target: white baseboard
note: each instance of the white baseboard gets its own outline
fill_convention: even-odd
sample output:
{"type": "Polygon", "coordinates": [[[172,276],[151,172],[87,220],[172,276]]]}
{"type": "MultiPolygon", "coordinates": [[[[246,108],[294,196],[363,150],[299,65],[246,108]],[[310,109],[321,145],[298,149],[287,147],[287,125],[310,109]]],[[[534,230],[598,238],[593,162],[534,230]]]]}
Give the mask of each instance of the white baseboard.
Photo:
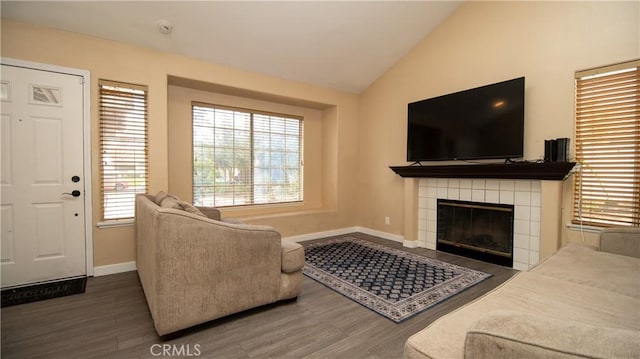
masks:
{"type": "Polygon", "coordinates": [[[370,235],[390,240],[397,242],[404,243],[404,237],[400,235],[390,233],[372,229],[364,227],[354,227],[357,228],[357,232],[359,232],[370,235]]]}
{"type": "Polygon", "coordinates": [[[403,242],[403,246],[409,248],[425,248],[427,247],[423,245],[417,240],[404,240],[403,242]]]}
{"type": "Polygon", "coordinates": [[[133,271],[137,269],[135,260],[130,262],[127,262],[108,265],[94,267],[94,276],[101,276],[119,273],[133,271]]]}
{"type": "Polygon", "coordinates": [[[282,238],[289,241],[300,242],[328,237],[341,235],[358,232],[382,238],[402,243],[406,246],[406,242],[414,242],[412,241],[405,241],[403,236],[389,233],[364,227],[356,226],[350,227],[326,231],[318,232],[295,236],[286,237],[282,238]]]}
{"type": "Polygon", "coordinates": [[[361,232],[360,227],[347,227],[345,228],[332,230],[312,233],[294,236],[284,237],[283,240],[291,241],[296,242],[300,242],[317,239],[333,236],[343,235],[348,233],[361,232]]]}

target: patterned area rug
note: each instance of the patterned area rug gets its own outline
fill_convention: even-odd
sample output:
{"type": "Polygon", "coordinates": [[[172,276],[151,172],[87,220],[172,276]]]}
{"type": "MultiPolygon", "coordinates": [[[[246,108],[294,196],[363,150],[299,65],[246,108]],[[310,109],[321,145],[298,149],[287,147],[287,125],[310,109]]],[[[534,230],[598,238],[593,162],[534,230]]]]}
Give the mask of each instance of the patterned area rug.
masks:
{"type": "Polygon", "coordinates": [[[349,236],[318,242],[305,246],[306,263],[303,271],[305,275],[397,323],[402,321],[451,297],[490,277],[490,274],[399,250],[349,236]]]}

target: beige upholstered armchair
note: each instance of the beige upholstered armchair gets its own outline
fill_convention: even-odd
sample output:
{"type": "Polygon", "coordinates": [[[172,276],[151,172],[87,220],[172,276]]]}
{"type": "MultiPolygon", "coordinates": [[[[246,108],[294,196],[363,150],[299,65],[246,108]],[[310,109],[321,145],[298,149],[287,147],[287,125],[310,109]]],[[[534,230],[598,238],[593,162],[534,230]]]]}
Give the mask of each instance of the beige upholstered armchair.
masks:
{"type": "Polygon", "coordinates": [[[247,309],[299,296],[302,286],[302,268],[304,264],[304,250],[300,244],[282,241],[280,233],[272,227],[220,222],[220,212],[213,208],[197,208],[161,191],[157,196],[142,194],[136,196],[135,224],[136,228],[136,257],[138,273],[158,335],[163,335],[247,309]]]}

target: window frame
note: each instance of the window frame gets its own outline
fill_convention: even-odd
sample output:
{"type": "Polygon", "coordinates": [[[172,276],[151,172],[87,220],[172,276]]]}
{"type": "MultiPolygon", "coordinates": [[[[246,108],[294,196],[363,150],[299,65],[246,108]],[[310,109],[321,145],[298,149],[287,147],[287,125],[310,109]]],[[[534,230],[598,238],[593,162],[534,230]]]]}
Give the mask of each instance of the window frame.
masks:
{"type": "Polygon", "coordinates": [[[580,165],[580,172],[574,177],[572,223],[603,228],[617,226],[640,227],[640,59],[627,62],[575,72],[576,93],[575,98],[575,128],[576,160],[580,165]],[[584,210],[592,207],[591,211],[584,210]]]}
{"type": "Polygon", "coordinates": [[[149,165],[148,146],[149,134],[148,117],[149,107],[147,86],[101,79],[98,84],[99,154],[99,170],[100,178],[99,187],[101,198],[101,221],[97,226],[104,227],[132,224],[135,214],[135,195],[139,193],[147,193],[149,186],[149,165]],[[128,167],[127,174],[132,176],[131,184],[127,181],[122,180],[118,182],[119,172],[117,166],[128,167]],[[117,141],[121,143],[125,134],[130,146],[117,145],[117,141]],[[123,111],[123,106],[136,106],[132,111],[123,111]],[[120,202],[118,206],[109,205],[110,199],[120,202]],[[126,117],[130,117],[130,122],[123,122],[126,117]]]}
{"type": "MultiPolygon", "coordinates": [[[[304,203],[304,116],[286,114],[254,109],[208,103],[196,101],[192,101],[191,105],[192,157],[192,191],[193,201],[195,205],[212,206],[229,209],[236,208],[244,208],[258,206],[281,205],[288,205],[304,203]],[[214,111],[230,111],[234,114],[244,114],[248,116],[249,125],[247,130],[238,131],[249,131],[249,148],[250,161],[248,182],[242,185],[251,187],[247,192],[235,191],[235,186],[231,203],[217,203],[215,196],[216,187],[215,182],[209,186],[202,183],[196,183],[196,174],[197,168],[204,168],[196,165],[196,126],[195,119],[196,107],[201,111],[208,109],[214,111]],[[282,171],[286,172],[288,168],[297,171],[298,181],[297,195],[290,199],[285,198],[278,201],[258,201],[256,195],[256,187],[261,185],[265,187],[274,186],[285,186],[290,182],[285,182],[278,185],[274,182],[258,183],[256,171],[260,167],[267,171],[274,171],[273,166],[261,167],[256,166],[256,159],[259,149],[256,149],[256,138],[258,133],[273,135],[273,134],[284,135],[284,139],[297,136],[297,151],[289,151],[286,147],[276,150],[270,145],[267,151],[271,155],[278,153],[284,156],[293,153],[297,156],[297,166],[285,165],[282,171]],[[280,133],[255,129],[256,117],[262,117],[272,120],[297,121],[297,131],[280,133]],[[203,196],[198,189],[211,188],[213,199],[211,203],[198,200],[203,196]],[[244,203],[236,203],[236,195],[252,197],[244,203]]],[[[214,125],[210,127],[214,132],[216,128],[223,128],[214,125]]],[[[221,184],[217,187],[228,186],[228,184],[221,184]]],[[[234,144],[233,151],[237,150],[234,144]]],[[[215,143],[211,148],[216,148],[215,143]]],[[[239,151],[244,150],[240,147],[239,151]]]]}

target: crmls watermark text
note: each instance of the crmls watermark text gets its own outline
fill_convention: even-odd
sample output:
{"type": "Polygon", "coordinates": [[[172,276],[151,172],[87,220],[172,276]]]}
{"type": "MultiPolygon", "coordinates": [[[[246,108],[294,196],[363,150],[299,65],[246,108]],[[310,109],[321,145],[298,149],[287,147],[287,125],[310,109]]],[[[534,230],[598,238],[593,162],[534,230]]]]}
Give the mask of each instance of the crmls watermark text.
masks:
{"type": "Polygon", "coordinates": [[[200,344],[179,344],[181,345],[173,344],[153,344],[150,348],[150,353],[155,357],[170,357],[174,356],[187,357],[196,357],[201,355],[200,344]]]}

